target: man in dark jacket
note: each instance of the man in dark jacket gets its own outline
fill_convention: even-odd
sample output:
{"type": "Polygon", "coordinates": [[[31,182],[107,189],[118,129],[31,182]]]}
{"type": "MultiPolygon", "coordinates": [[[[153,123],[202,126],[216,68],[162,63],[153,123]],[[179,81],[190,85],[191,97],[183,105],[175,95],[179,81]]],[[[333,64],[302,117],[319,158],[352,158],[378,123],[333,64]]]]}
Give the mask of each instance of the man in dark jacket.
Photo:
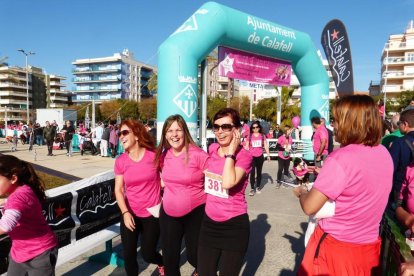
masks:
{"type": "Polygon", "coordinates": [[[64,133],[65,144],[67,152],[66,156],[72,156],[72,140],[74,133],[75,135],[75,130],[70,121],[66,121],[66,125],[62,128],[62,132],[64,133]]]}
{"type": "Polygon", "coordinates": [[[46,142],[47,147],[48,151],[48,156],[53,156],[52,152],[54,139],[56,135],[56,131],[55,127],[52,126],[49,121],[46,121],[46,125],[43,130],[43,137],[46,142]]]}

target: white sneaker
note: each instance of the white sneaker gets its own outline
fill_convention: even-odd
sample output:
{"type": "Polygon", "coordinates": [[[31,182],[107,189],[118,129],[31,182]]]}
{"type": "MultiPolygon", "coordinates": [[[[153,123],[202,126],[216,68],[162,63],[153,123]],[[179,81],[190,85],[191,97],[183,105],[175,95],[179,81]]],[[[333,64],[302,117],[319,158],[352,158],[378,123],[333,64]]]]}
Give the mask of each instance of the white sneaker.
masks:
{"type": "Polygon", "coordinates": [[[261,189],[259,188],[257,188],[256,191],[257,194],[261,194],[261,189]]]}

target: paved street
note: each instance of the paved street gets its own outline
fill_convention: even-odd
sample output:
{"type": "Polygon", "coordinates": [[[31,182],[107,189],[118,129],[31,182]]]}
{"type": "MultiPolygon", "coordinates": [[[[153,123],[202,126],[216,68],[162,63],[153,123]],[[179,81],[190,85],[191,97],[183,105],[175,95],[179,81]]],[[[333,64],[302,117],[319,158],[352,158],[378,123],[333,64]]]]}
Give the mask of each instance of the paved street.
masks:
{"type": "MultiPolygon", "coordinates": [[[[291,188],[284,188],[276,189],[275,181],[277,166],[277,161],[265,162],[263,170],[263,179],[264,187],[261,194],[257,194],[253,197],[247,196],[251,226],[250,242],[245,264],[240,275],[294,275],[301,260],[304,249],[303,242],[303,234],[306,226],[307,218],[301,210],[298,201],[293,195],[291,188]]],[[[50,157],[46,156],[46,146],[36,148],[37,156],[35,162],[33,154],[28,152],[27,147],[19,145],[18,151],[12,154],[26,160],[32,161],[36,164],[58,170],[70,175],[82,178],[88,177],[113,168],[114,159],[88,155],[81,156],[76,152],[73,157],[67,157],[64,151],[55,151],[56,156],[50,157]]],[[[57,268],[57,275],[75,276],[82,275],[124,275],[125,273],[123,269],[96,263],[89,262],[87,258],[92,255],[104,251],[104,245],[92,249],[87,253],[57,268]]],[[[140,257],[139,262],[142,271],[141,275],[157,275],[155,266],[146,264],[140,257]]],[[[189,264],[183,259],[181,270],[183,276],[190,275],[193,270],[189,264]]],[[[113,241],[114,249],[122,255],[119,237],[113,241]]],[[[4,154],[9,153],[8,144],[0,144],[0,152],[4,154]]],[[[185,249],[182,256],[185,257],[185,249]]],[[[249,188],[245,191],[249,192],[249,188]]]]}

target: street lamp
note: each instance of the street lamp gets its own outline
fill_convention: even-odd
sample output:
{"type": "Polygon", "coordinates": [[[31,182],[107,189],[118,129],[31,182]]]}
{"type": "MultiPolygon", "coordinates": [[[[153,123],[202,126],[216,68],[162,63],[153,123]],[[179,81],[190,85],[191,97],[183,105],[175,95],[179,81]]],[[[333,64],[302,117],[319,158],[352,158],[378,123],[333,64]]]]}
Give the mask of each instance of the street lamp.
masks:
{"type": "Polygon", "coordinates": [[[26,94],[27,100],[26,98],[27,108],[27,123],[28,125],[30,121],[29,108],[29,93],[28,76],[28,56],[30,55],[34,55],[35,53],[31,51],[27,52],[26,51],[22,49],[20,49],[16,50],[24,54],[25,55],[26,71],[26,94]]]}

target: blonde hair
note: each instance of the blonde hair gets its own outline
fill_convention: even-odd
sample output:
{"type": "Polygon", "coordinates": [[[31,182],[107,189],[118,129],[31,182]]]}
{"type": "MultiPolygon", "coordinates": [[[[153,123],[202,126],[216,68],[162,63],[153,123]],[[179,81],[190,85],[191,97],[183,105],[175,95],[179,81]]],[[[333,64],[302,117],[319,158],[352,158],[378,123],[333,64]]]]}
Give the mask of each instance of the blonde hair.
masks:
{"type": "Polygon", "coordinates": [[[343,146],[351,144],[361,144],[369,146],[376,146],[380,144],[382,133],[382,129],[383,125],[381,119],[377,106],[371,97],[364,95],[350,95],[352,96],[347,96],[340,99],[335,102],[333,108],[333,115],[336,126],[336,140],[343,146]]]}

